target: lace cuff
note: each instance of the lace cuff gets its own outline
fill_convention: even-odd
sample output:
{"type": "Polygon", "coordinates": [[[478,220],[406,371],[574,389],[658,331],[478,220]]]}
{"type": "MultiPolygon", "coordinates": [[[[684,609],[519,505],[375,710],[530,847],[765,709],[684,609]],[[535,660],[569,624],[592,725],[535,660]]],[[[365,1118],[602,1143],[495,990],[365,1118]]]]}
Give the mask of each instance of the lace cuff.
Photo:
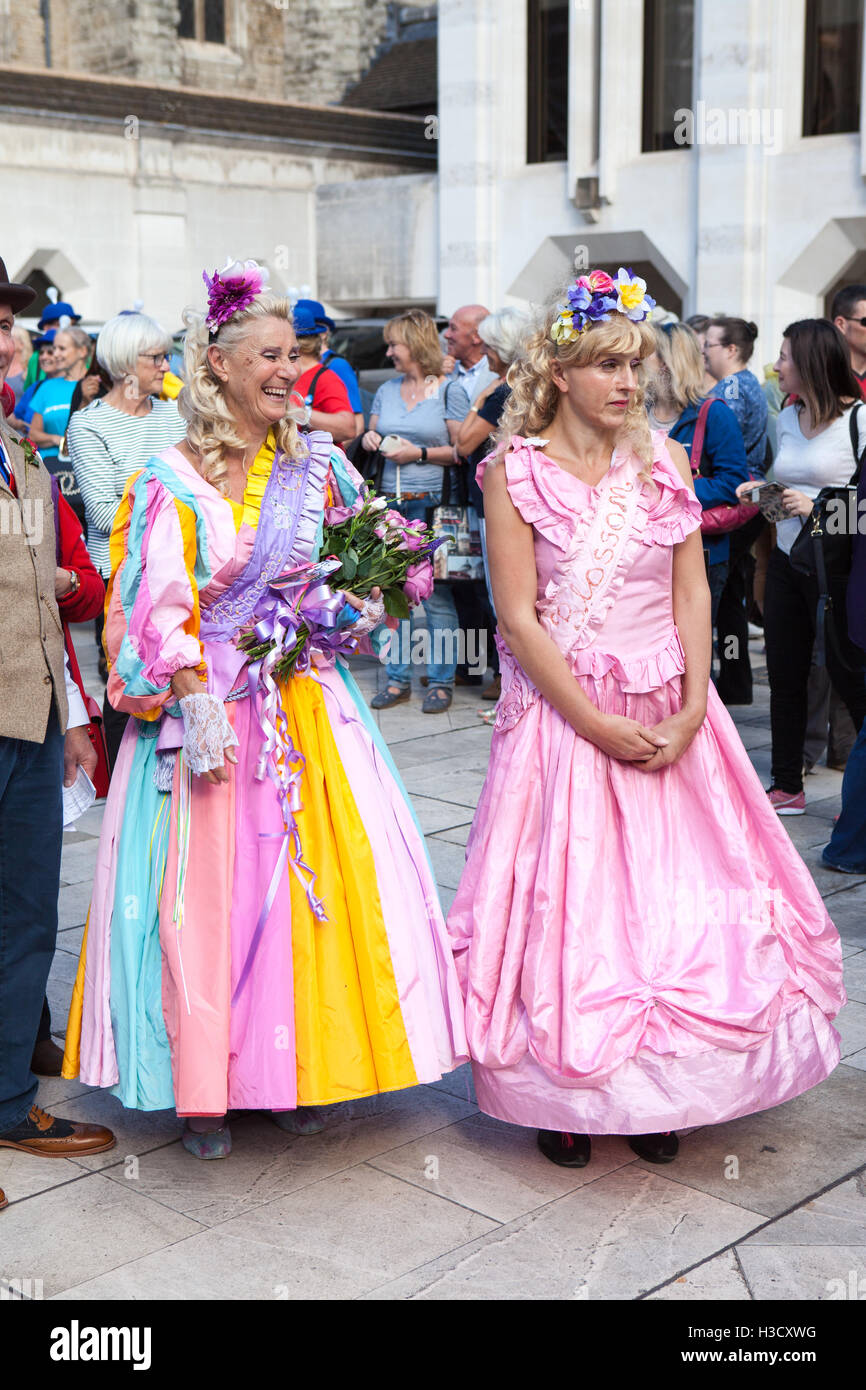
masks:
{"type": "Polygon", "coordinates": [[[219,696],[202,692],[183,697],[179,702],[183,717],[185,731],[183,745],[184,756],[191,770],[198,774],[212,770],[223,765],[226,746],[238,746],[239,740],[228,720],[223,702],[219,696]]]}
{"type": "Polygon", "coordinates": [[[374,600],[368,597],[364,601],[363,605],[351,627],[352,634],[356,636],[368,633],[384,622],[385,616],[384,602],[381,598],[374,600]]]}

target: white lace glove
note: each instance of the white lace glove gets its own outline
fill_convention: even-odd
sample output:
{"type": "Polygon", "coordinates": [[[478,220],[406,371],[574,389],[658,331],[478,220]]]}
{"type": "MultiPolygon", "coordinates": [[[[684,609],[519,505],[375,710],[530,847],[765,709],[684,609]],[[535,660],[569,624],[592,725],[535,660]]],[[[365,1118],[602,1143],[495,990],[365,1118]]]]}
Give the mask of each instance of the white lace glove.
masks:
{"type": "Polygon", "coordinates": [[[179,701],[184,723],[183,754],[191,770],[198,774],[214,770],[224,763],[226,746],[238,746],[239,740],[228,720],[223,701],[216,695],[203,692],[185,696],[179,701]]]}
{"type": "Polygon", "coordinates": [[[368,597],[364,601],[355,621],[351,626],[351,633],[356,636],[366,634],[382,623],[385,618],[385,608],[382,598],[374,600],[368,597]]]}

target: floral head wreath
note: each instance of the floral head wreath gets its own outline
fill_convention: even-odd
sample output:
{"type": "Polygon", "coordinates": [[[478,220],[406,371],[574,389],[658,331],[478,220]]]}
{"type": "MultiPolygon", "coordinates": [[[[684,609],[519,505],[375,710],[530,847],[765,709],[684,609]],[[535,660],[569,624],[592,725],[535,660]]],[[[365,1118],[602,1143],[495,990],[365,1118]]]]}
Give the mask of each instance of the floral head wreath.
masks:
{"type": "Polygon", "coordinates": [[[558,344],[574,342],[590,323],[610,320],[612,312],[619,312],[635,323],[649,319],[657,302],[647,294],[646,281],[621,266],[615,279],[602,270],[595,270],[586,275],[581,275],[568,290],[566,303],[558,307],[558,316],[552,326],[550,336],[558,344]]]}
{"type": "Polygon", "coordinates": [[[208,291],[208,310],[205,321],[213,338],[220,327],[235,314],[248,308],[254,299],[268,284],[269,274],[267,268],[258,265],[254,260],[240,261],[229,258],[225,267],[211,277],[203,270],[202,277],[208,291]]]}

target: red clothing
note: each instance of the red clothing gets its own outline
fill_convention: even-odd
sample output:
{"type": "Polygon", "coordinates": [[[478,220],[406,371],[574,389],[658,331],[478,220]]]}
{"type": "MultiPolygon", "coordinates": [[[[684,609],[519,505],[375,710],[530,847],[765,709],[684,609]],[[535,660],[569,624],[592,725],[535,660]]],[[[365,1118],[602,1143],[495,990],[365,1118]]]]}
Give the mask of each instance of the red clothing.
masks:
{"type": "Polygon", "coordinates": [[[293,388],[293,392],[299,395],[305,400],[309,392],[311,384],[317,373],[321,372],[316,381],[311,404],[315,410],[330,414],[334,414],[344,411],[352,413],[352,409],[346,386],[336,372],[327,368],[322,371],[320,363],[303,373],[293,388]]]}
{"type": "Polygon", "coordinates": [[[854,376],[857,381],[860,388],[862,398],[866,401],[866,371],[862,375],[852,368],[852,371],[854,376]]]}
{"type": "Polygon", "coordinates": [[[105,586],[89,555],[84,540],[80,521],[69,503],[58,492],[56,512],[58,566],[78,573],[80,584],[78,591],[57,601],[64,624],[83,622],[96,617],[102,612],[105,595],[105,586]]]}

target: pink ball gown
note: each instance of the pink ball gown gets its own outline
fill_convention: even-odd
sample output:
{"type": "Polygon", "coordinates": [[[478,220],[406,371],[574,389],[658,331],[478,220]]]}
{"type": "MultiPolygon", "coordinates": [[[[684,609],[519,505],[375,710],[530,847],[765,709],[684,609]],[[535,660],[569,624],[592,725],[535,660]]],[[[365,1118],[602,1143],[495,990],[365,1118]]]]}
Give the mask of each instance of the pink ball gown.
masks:
{"type": "MultiPolygon", "coordinates": [[[[538,692],[500,640],[502,690],[487,776],[468,843],[466,867],[447,923],[466,1003],[467,1032],[479,1105],[487,1113],[515,1124],[580,1133],[649,1133],[720,1122],[782,1103],[822,1081],[839,1062],[839,1037],[830,1022],[844,1002],[840,941],[810,875],[771,808],[733,724],[711,684],[706,720],[678,764],[650,775],[610,757],[577,733],[538,692]]],[[[680,708],[684,658],[671,607],[673,547],[700,525],[700,505],[678,475],[662,434],[654,434],[653,486],[640,479],[641,461],[627,449],[616,450],[608,475],[592,490],[546,457],[537,444],[516,437],[504,462],[510,498],[534,531],[539,620],[565,657],[582,688],[600,710],[654,725],[680,708]]]]}

